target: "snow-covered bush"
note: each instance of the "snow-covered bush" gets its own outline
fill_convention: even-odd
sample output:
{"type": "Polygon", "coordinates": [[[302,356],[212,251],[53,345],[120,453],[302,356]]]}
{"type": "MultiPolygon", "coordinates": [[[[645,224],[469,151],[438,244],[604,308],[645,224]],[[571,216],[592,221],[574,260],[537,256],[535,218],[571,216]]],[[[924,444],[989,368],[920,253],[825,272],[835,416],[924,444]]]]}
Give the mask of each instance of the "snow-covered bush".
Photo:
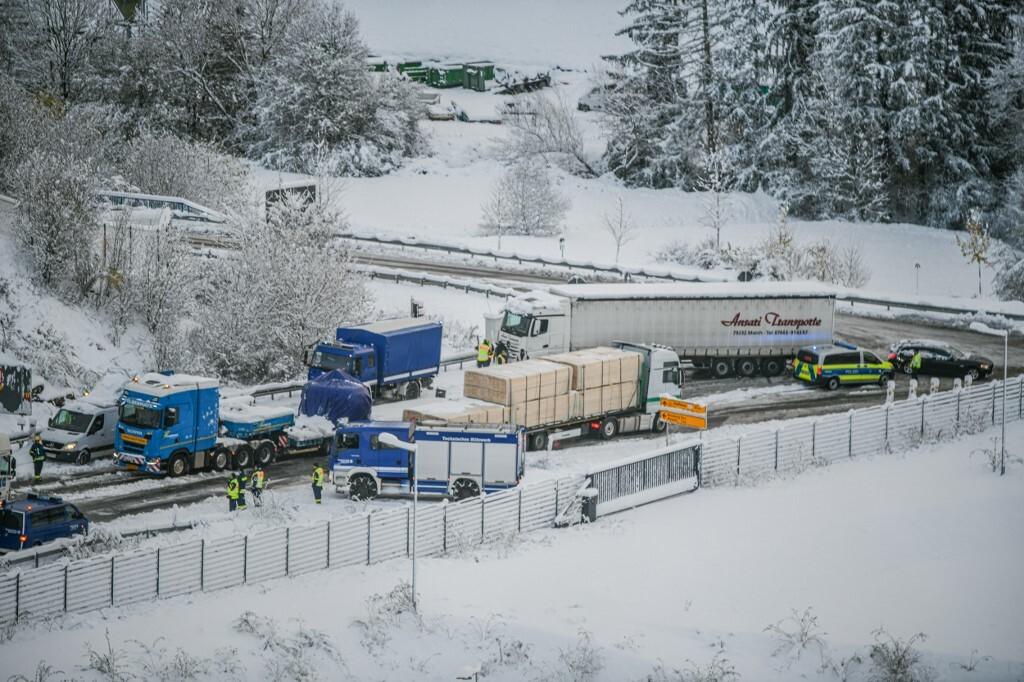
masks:
{"type": "Polygon", "coordinates": [[[242,219],[233,237],[240,246],[236,256],[225,258],[206,271],[208,278],[200,292],[195,328],[189,330],[188,343],[194,368],[243,382],[293,379],[301,373],[304,348],[330,335],[337,326],[362,321],[372,308],[363,277],[351,268],[349,251],[331,236],[344,227],[340,217],[320,204],[306,204],[298,197],[273,206],[265,220],[255,210],[242,219]]]}
{"type": "Polygon", "coordinates": [[[871,645],[869,656],[872,665],[868,678],[869,682],[929,682],[935,678],[935,672],[923,662],[921,653],[915,647],[926,639],[925,633],[918,633],[905,640],[894,637],[884,629],[874,631],[875,642],[871,645]]]}
{"type": "Polygon", "coordinates": [[[53,151],[40,151],[31,154],[14,170],[12,188],[20,202],[17,208],[15,236],[18,244],[28,257],[36,276],[41,283],[53,289],[68,288],[79,295],[85,295],[94,284],[98,269],[98,260],[95,248],[99,227],[98,214],[94,196],[98,181],[92,165],[65,152],[53,151]]]}
{"type": "Polygon", "coordinates": [[[91,644],[86,644],[88,660],[83,669],[99,674],[101,678],[110,682],[128,682],[136,677],[131,673],[127,650],[114,648],[110,640],[109,629],[106,629],[105,634],[106,649],[94,649],[91,644]]]}
{"type": "Polygon", "coordinates": [[[51,680],[62,680],[67,679],[65,672],[50,665],[44,660],[39,660],[34,671],[28,675],[16,674],[8,678],[8,682],[51,682],[51,680]]]}
{"type": "Polygon", "coordinates": [[[53,137],[52,131],[56,126],[53,117],[34,101],[28,93],[6,74],[0,73],[0,191],[13,192],[13,180],[18,177],[15,172],[39,144],[53,137]]]}
{"type": "Polygon", "coordinates": [[[409,84],[392,74],[368,72],[366,68],[367,49],[362,40],[355,17],[334,4],[323,4],[312,11],[301,30],[301,38],[265,68],[254,107],[252,124],[244,132],[247,156],[278,170],[335,175],[382,175],[400,166],[403,158],[415,152],[420,139],[417,124],[422,110],[409,84]]]}
{"type": "Polygon", "coordinates": [[[569,200],[560,193],[553,183],[543,163],[533,158],[524,158],[513,164],[496,182],[488,199],[483,206],[483,217],[482,226],[484,233],[498,235],[500,248],[501,237],[508,234],[541,236],[558,234],[570,204],[569,200]]]}
{"type": "Polygon", "coordinates": [[[238,160],[227,156],[206,144],[190,142],[170,134],[145,132],[126,144],[117,154],[116,170],[127,190],[158,195],[177,196],[218,210],[233,209],[232,203],[246,191],[246,167],[238,160]]]}
{"type": "Polygon", "coordinates": [[[1024,301],[1024,261],[1017,252],[1011,249],[1006,249],[1001,256],[998,264],[997,273],[993,283],[994,289],[1001,300],[1009,300],[1024,301]]]}
{"type": "Polygon", "coordinates": [[[235,630],[241,633],[254,635],[261,641],[263,649],[268,651],[267,670],[269,678],[275,682],[316,680],[321,678],[322,662],[333,664],[336,673],[345,668],[344,661],[330,637],[321,631],[309,628],[300,621],[293,632],[282,631],[278,623],[271,618],[258,615],[251,611],[245,611],[235,622],[235,630]]]}
{"type": "Polygon", "coordinates": [[[777,647],[771,652],[773,657],[784,657],[787,661],[786,667],[799,660],[805,651],[812,650],[817,653],[821,663],[825,664],[827,645],[824,640],[826,633],[821,631],[817,621],[817,616],[813,615],[812,611],[809,607],[801,612],[793,608],[790,616],[766,627],[764,631],[773,635],[777,642],[777,647]]]}
{"type": "Polygon", "coordinates": [[[390,640],[393,630],[401,626],[403,622],[411,620],[418,628],[422,623],[414,605],[411,585],[403,580],[387,594],[374,594],[366,599],[367,618],[354,621],[354,624],[362,630],[362,642],[364,647],[372,653],[383,648],[390,640]]]}
{"type": "Polygon", "coordinates": [[[20,334],[13,348],[15,356],[34,367],[44,369],[46,376],[53,382],[60,385],[87,387],[92,386],[99,378],[98,374],[86,368],[80,363],[67,335],[47,322],[42,322],[30,331],[20,334]]]}
{"type": "Polygon", "coordinates": [[[500,152],[501,156],[511,162],[534,157],[549,158],[568,172],[587,177],[595,177],[599,175],[597,162],[589,158],[585,151],[584,139],[574,109],[559,90],[548,92],[525,95],[515,101],[513,105],[503,111],[502,122],[509,127],[511,133],[500,152]]]}
{"type": "Polygon", "coordinates": [[[558,660],[561,666],[557,674],[557,679],[570,680],[577,682],[589,682],[597,678],[604,667],[604,657],[600,649],[593,642],[591,633],[584,629],[580,629],[575,643],[567,648],[559,649],[558,660]]]}
{"type": "Polygon", "coordinates": [[[688,660],[686,668],[667,668],[661,664],[657,665],[652,673],[645,678],[645,682],[737,682],[740,677],[732,664],[725,655],[723,650],[719,648],[711,660],[704,666],[688,660]]]}

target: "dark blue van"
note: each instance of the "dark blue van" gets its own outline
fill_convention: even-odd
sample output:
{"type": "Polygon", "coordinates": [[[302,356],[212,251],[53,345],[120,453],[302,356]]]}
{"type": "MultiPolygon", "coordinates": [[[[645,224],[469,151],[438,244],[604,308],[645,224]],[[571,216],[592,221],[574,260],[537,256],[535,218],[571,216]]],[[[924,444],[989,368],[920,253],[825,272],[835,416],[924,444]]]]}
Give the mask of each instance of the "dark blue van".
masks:
{"type": "Polygon", "coordinates": [[[88,533],[89,522],[75,505],[65,502],[60,497],[47,497],[29,493],[25,499],[6,503],[0,510],[0,551],[15,551],[40,545],[59,538],[88,533]]]}

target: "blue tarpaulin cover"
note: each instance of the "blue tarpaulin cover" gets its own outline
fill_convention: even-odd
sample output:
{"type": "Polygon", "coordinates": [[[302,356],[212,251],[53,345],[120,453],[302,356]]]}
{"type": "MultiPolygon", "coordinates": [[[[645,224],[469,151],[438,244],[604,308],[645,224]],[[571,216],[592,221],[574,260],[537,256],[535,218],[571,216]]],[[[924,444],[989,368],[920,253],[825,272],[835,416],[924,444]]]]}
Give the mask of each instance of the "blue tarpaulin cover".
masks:
{"type": "Polygon", "coordinates": [[[323,416],[335,424],[346,418],[351,421],[365,420],[369,418],[372,405],[372,399],[366,386],[348,374],[340,370],[332,370],[307,383],[303,389],[299,409],[300,414],[308,416],[323,416]]]}

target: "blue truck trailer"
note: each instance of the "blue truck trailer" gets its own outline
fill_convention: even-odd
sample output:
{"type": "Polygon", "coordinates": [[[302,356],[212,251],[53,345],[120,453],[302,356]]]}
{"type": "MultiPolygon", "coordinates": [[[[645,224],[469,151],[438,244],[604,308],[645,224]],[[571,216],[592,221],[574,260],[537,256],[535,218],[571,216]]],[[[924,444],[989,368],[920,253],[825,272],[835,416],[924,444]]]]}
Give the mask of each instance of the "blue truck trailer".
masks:
{"type": "Polygon", "coordinates": [[[223,470],[229,467],[247,468],[256,463],[265,466],[283,455],[327,454],[331,434],[295,428],[295,414],[288,408],[257,406],[222,407],[217,379],[178,374],[170,375],[151,373],[134,379],[126,385],[120,404],[115,435],[115,462],[119,468],[163,475],[177,476],[201,470],[223,470]]]}
{"type": "Polygon", "coordinates": [[[410,494],[413,476],[419,477],[419,493],[446,496],[462,499],[514,487],[521,481],[525,471],[525,431],[515,427],[489,427],[477,426],[457,427],[416,425],[412,422],[370,422],[339,425],[330,448],[329,466],[331,480],[337,492],[347,494],[354,499],[371,499],[382,493],[410,494]],[[391,433],[401,441],[417,444],[414,469],[412,455],[405,450],[386,447],[379,439],[381,433],[391,433]]]}
{"type": "Polygon", "coordinates": [[[359,380],[369,387],[374,398],[415,399],[425,389],[429,389],[440,368],[442,329],[441,323],[418,318],[389,319],[352,327],[337,328],[335,341],[319,343],[306,350],[306,363],[309,368],[308,377],[311,381],[329,370],[339,369],[359,380]]]}

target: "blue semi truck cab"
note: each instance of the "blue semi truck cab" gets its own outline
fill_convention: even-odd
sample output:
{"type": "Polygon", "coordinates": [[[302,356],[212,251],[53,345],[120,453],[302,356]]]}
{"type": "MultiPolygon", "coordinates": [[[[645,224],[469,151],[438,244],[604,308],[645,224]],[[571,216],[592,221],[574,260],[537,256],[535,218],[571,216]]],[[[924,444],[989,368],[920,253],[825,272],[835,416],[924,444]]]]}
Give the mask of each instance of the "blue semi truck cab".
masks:
{"type": "Polygon", "coordinates": [[[356,378],[369,387],[373,396],[403,399],[412,399],[431,386],[433,379],[439,372],[442,340],[442,324],[420,318],[405,318],[386,320],[351,327],[337,328],[335,341],[318,343],[306,351],[306,363],[309,368],[308,377],[311,381],[329,370],[339,369],[356,378]]]}
{"type": "Polygon", "coordinates": [[[347,494],[354,499],[371,499],[381,493],[410,493],[414,472],[411,454],[401,449],[390,448],[379,441],[382,433],[393,433],[399,440],[417,444],[415,462],[418,473],[420,493],[448,496],[460,499],[514,487],[521,481],[525,471],[525,431],[515,427],[488,427],[478,426],[456,427],[416,425],[412,422],[368,422],[339,425],[331,445],[329,463],[331,480],[337,492],[347,494]]]}
{"type": "Polygon", "coordinates": [[[265,467],[281,454],[325,454],[330,436],[318,436],[292,431],[294,415],[290,408],[252,406],[222,409],[219,392],[219,383],[216,379],[179,374],[150,373],[134,379],[126,385],[121,400],[115,435],[115,462],[119,468],[175,476],[208,469],[247,468],[257,463],[265,467]]]}

